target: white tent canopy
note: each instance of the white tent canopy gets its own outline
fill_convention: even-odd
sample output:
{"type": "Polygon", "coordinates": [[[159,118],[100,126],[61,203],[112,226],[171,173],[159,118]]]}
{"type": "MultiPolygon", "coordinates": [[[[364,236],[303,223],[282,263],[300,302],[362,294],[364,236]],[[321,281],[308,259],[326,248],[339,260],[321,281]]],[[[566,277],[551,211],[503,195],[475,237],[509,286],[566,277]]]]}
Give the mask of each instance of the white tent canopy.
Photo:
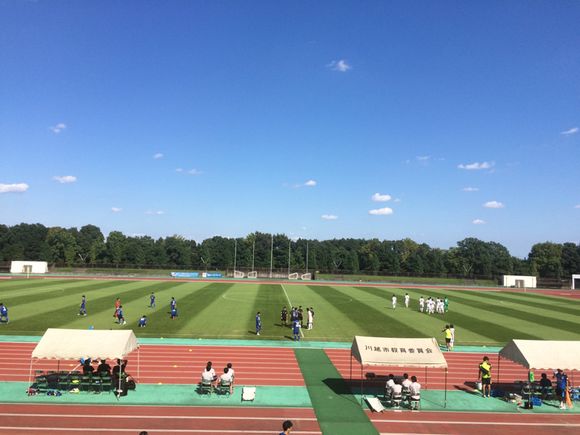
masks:
{"type": "Polygon", "coordinates": [[[565,370],[580,370],[580,341],[563,341],[541,340],[523,340],[515,339],[510,342],[499,352],[499,356],[517,363],[529,369],[555,369],[559,368],[565,370]]]}
{"type": "Polygon", "coordinates": [[[139,347],[136,337],[132,330],[120,330],[116,331],[108,330],[87,330],[63,329],[49,328],[45,333],[35,348],[32,354],[32,358],[41,359],[72,359],[89,358],[93,359],[102,358],[112,359],[123,358],[131,352],[139,347]]]}
{"type": "Polygon", "coordinates": [[[363,365],[405,367],[447,368],[448,366],[444,357],[435,338],[405,338],[371,337],[355,336],[351,348],[352,355],[363,365]]]}

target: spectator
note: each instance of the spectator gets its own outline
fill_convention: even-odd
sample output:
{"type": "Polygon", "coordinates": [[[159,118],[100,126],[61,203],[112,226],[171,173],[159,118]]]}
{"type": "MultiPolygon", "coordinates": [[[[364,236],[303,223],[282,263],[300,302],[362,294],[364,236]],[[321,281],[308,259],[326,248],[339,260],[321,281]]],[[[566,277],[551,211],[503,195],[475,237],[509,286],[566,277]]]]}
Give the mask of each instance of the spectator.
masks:
{"type": "Polygon", "coordinates": [[[97,373],[101,374],[104,373],[110,375],[111,368],[109,364],[107,364],[106,359],[101,358],[100,361],[100,363],[97,368],[97,373]]]}
{"type": "Polygon", "coordinates": [[[203,382],[204,381],[209,382],[215,387],[217,379],[217,376],[214,369],[212,367],[212,362],[208,360],[206,367],[202,373],[201,377],[203,382]]]}
{"type": "Polygon", "coordinates": [[[232,363],[227,363],[227,367],[230,374],[231,374],[232,380],[233,382],[235,375],[235,371],[234,371],[232,363]]]}
{"type": "Polygon", "coordinates": [[[92,367],[90,359],[86,359],[83,364],[83,375],[89,375],[93,373],[94,371],[94,367],[92,367]]]}
{"type": "Polygon", "coordinates": [[[409,389],[412,382],[409,378],[409,374],[405,373],[403,375],[402,387],[406,389],[409,389]]]}
{"type": "Polygon", "coordinates": [[[392,388],[395,385],[394,376],[393,374],[389,374],[388,379],[386,383],[385,392],[385,396],[389,397],[391,396],[392,388]]]}
{"type": "Polygon", "coordinates": [[[552,387],[552,383],[547,377],[547,373],[543,373],[541,374],[540,385],[542,396],[542,400],[545,400],[547,396],[551,391],[552,387]]]}
{"type": "Polygon", "coordinates": [[[420,399],[421,384],[418,381],[416,376],[412,376],[411,378],[410,393],[410,398],[411,402],[418,402],[420,399]]]}
{"type": "Polygon", "coordinates": [[[282,427],[283,431],[278,435],[287,435],[291,433],[293,427],[293,423],[289,420],[287,420],[283,422],[282,427]]]}
{"type": "Polygon", "coordinates": [[[222,386],[228,385],[229,387],[230,395],[233,394],[233,376],[232,378],[233,373],[230,373],[228,367],[224,367],[224,372],[220,377],[220,381],[222,386]]]}

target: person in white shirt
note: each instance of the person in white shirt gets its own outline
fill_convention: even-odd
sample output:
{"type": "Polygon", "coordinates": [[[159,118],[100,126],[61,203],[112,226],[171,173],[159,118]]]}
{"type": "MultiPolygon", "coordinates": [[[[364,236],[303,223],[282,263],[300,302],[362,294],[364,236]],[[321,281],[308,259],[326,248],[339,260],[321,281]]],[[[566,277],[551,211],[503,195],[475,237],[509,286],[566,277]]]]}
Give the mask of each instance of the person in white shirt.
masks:
{"type": "Polygon", "coordinates": [[[393,374],[389,374],[388,380],[386,383],[386,389],[385,396],[390,398],[391,397],[392,387],[395,385],[394,376],[393,374]]]}
{"type": "Polygon", "coordinates": [[[213,362],[209,361],[208,362],[205,369],[202,373],[201,377],[203,381],[208,382],[208,381],[214,386],[216,385],[217,377],[215,371],[212,367],[212,363],[213,362]]]}
{"type": "Polygon", "coordinates": [[[412,382],[410,388],[410,400],[420,401],[420,398],[421,385],[422,384],[418,383],[416,376],[412,376],[411,379],[412,382]]]}
{"type": "Polygon", "coordinates": [[[308,330],[312,330],[313,328],[313,311],[309,308],[307,308],[308,321],[307,328],[308,330]]]}
{"type": "Polygon", "coordinates": [[[450,327],[451,334],[450,349],[453,350],[455,338],[455,329],[453,324],[451,324],[450,327]]]}
{"type": "Polygon", "coordinates": [[[224,368],[224,372],[220,377],[220,381],[222,386],[228,385],[230,390],[230,395],[233,394],[233,371],[231,374],[227,366],[224,368]]]}
{"type": "Polygon", "coordinates": [[[392,299],[392,308],[395,309],[396,309],[397,302],[397,298],[396,295],[393,294],[392,299]]]}
{"type": "Polygon", "coordinates": [[[406,293],[404,299],[405,304],[406,308],[409,308],[410,297],[408,293],[406,293]]]}
{"type": "Polygon", "coordinates": [[[406,373],[404,373],[403,376],[402,387],[406,389],[409,389],[412,382],[409,378],[408,374],[406,373]]]}
{"type": "Polygon", "coordinates": [[[419,310],[422,314],[424,312],[425,304],[425,300],[423,296],[422,295],[419,299],[419,310]]]}
{"type": "Polygon", "coordinates": [[[399,401],[398,402],[397,405],[399,405],[402,398],[402,385],[398,384],[394,384],[391,389],[391,399],[392,405],[395,400],[399,401]]]}

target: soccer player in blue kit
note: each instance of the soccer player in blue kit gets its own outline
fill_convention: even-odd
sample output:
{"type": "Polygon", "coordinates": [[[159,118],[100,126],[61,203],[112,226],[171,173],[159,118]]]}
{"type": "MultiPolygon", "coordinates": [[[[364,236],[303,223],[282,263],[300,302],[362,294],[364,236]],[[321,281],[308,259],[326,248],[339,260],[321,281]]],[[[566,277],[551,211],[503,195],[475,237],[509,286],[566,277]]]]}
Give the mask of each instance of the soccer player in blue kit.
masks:
{"type": "Polygon", "coordinates": [[[261,317],[261,313],[258,311],[255,318],[255,321],[256,335],[260,335],[260,333],[262,326],[261,317]]]}

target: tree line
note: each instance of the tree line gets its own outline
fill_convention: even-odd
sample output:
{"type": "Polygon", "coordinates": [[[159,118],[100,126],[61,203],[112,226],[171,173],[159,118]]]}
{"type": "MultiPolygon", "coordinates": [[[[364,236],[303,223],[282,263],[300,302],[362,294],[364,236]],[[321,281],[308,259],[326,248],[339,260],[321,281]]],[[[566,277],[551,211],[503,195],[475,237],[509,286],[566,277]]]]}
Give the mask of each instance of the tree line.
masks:
{"type": "Polygon", "coordinates": [[[148,236],[127,236],[118,231],[112,231],[106,238],[98,226],[86,225],[80,228],[45,227],[41,224],[22,223],[14,226],[0,225],[0,261],[5,262],[16,260],[46,261],[53,266],[86,267],[167,268],[203,270],[240,270],[289,269],[293,272],[316,271],[322,273],[433,276],[449,276],[498,279],[505,274],[534,275],[540,278],[567,279],[574,273],[580,273],[580,245],[573,243],[560,243],[544,242],[533,245],[527,257],[523,259],[512,256],[506,247],[496,242],[488,242],[468,237],[449,249],[433,248],[424,243],[418,243],[408,238],[401,240],[355,239],[309,240],[305,239],[291,240],[286,235],[255,232],[240,238],[211,237],[198,243],[178,235],[155,239],[148,236]]]}

